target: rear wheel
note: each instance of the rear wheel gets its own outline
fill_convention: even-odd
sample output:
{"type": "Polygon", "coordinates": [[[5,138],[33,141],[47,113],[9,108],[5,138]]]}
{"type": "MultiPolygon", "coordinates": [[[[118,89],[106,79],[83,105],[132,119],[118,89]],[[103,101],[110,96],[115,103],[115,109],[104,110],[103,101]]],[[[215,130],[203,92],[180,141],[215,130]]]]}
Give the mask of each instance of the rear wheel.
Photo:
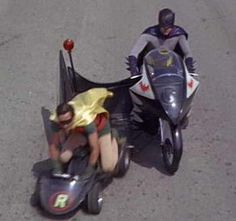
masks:
{"type": "Polygon", "coordinates": [[[170,139],[166,139],[162,147],[162,154],[165,167],[168,173],[172,175],[178,170],[180,161],[181,160],[183,148],[182,137],[181,129],[178,127],[174,127],[176,128],[171,128],[172,136],[172,143],[170,139]]]}
{"type": "Polygon", "coordinates": [[[102,187],[100,182],[96,183],[88,194],[87,197],[87,209],[89,213],[94,214],[99,214],[102,208],[103,201],[102,192],[102,187]]]}

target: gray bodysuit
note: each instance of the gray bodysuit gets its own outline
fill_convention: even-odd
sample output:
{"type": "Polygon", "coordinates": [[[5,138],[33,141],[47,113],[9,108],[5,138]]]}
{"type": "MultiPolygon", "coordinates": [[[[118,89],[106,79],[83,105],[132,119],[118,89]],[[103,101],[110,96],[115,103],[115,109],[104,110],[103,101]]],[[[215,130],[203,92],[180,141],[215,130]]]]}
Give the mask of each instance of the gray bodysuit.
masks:
{"type": "Polygon", "coordinates": [[[174,26],[174,27],[171,32],[167,37],[164,37],[161,33],[158,25],[150,27],[143,32],[136,42],[130,53],[130,56],[135,56],[137,59],[139,55],[150,42],[154,48],[159,48],[157,47],[163,46],[171,50],[175,50],[178,44],[185,58],[192,57],[192,53],[189,44],[187,40],[187,34],[183,29],[178,26],[174,26]]]}

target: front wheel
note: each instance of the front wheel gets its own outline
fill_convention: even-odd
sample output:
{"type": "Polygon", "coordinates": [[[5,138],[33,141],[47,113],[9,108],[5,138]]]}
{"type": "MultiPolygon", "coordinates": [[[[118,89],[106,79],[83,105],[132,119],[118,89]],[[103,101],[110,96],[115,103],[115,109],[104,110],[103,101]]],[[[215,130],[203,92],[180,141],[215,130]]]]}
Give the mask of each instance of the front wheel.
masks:
{"type": "Polygon", "coordinates": [[[174,173],[178,170],[180,161],[182,156],[183,146],[181,129],[178,127],[171,127],[172,142],[169,138],[167,138],[162,146],[162,154],[165,167],[167,171],[170,175],[174,175],[174,173]]]}
{"type": "Polygon", "coordinates": [[[129,149],[125,147],[123,147],[123,148],[120,152],[119,158],[115,171],[115,177],[120,177],[118,178],[124,177],[127,172],[129,168],[131,159],[130,160],[131,156],[130,149],[129,149]]]}
{"type": "Polygon", "coordinates": [[[35,188],[34,193],[31,195],[30,200],[30,204],[32,207],[36,207],[40,206],[40,187],[39,180],[38,178],[35,188]]]}
{"type": "Polygon", "coordinates": [[[102,191],[102,187],[100,182],[96,183],[90,191],[87,196],[87,209],[90,214],[99,214],[101,211],[103,202],[102,191]]]}

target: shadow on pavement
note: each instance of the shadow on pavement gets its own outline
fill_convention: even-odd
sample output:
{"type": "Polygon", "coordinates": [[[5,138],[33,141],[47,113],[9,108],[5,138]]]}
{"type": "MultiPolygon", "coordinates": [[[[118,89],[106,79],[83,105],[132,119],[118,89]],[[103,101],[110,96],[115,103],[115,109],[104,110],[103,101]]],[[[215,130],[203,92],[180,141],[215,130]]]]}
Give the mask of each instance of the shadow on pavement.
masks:
{"type": "Polygon", "coordinates": [[[151,133],[142,131],[140,130],[135,130],[133,131],[132,132],[132,143],[135,147],[132,151],[132,161],[139,165],[143,167],[150,168],[155,168],[160,172],[166,175],[169,175],[165,169],[164,164],[162,158],[160,142],[160,138],[157,134],[151,135],[151,133]]]}

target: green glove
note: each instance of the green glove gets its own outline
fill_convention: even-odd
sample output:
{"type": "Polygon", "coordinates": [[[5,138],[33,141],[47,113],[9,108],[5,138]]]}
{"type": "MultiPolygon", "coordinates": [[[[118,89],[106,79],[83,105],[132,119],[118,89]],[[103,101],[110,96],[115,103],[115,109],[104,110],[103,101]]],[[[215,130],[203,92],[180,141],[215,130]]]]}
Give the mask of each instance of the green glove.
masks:
{"type": "Polygon", "coordinates": [[[94,166],[90,165],[88,165],[88,166],[85,170],[82,176],[80,177],[83,179],[87,179],[93,175],[93,174],[96,170],[94,166]]]}
{"type": "Polygon", "coordinates": [[[62,174],[62,166],[59,160],[52,160],[52,168],[53,174],[62,174]]]}

